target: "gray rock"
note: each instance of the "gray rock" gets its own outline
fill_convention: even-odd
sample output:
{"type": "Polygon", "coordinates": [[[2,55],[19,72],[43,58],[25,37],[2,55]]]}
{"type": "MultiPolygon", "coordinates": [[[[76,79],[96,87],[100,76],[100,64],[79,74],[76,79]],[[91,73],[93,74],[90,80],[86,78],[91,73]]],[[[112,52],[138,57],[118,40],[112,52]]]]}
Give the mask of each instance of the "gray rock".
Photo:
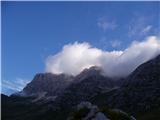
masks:
{"type": "Polygon", "coordinates": [[[25,92],[27,96],[28,95],[35,94],[44,93],[45,91],[46,95],[51,96],[55,96],[61,94],[66,87],[68,87],[72,81],[73,80],[73,76],[69,76],[64,74],[60,74],[58,75],[50,73],[39,73],[41,74],[37,74],[32,81],[28,84],[27,85],[23,90],[24,94],[25,92]]]}
{"type": "Polygon", "coordinates": [[[96,118],[91,119],[94,120],[111,120],[107,118],[103,113],[99,112],[98,112],[95,117],[96,118]]]}
{"type": "Polygon", "coordinates": [[[81,103],[77,105],[77,110],[79,110],[85,107],[89,109],[93,108],[92,107],[92,104],[90,102],[84,101],[82,102],[81,103]]]}

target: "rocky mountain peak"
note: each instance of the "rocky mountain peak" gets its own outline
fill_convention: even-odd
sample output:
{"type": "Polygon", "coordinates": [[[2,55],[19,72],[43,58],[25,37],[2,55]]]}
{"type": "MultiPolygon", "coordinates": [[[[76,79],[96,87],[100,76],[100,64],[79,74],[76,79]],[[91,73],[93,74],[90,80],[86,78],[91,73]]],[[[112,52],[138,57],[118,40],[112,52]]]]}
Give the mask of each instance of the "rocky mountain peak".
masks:
{"type": "Polygon", "coordinates": [[[45,73],[39,73],[37,74],[36,74],[32,81],[28,84],[27,85],[23,90],[26,94],[35,94],[43,92],[43,93],[45,92],[50,95],[55,95],[59,94],[70,84],[73,79],[73,76],[71,76],[63,74],[59,74],[45,73]]]}
{"type": "Polygon", "coordinates": [[[89,68],[85,68],[81,73],[76,76],[75,75],[75,80],[73,81],[77,83],[80,82],[85,79],[92,76],[97,76],[102,75],[101,72],[102,74],[102,69],[100,67],[96,66],[93,66],[89,68]]]}
{"type": "Polygon", "coordinates": [[[142,64],[143,65],[141,65],[127,77],[125,82],[124,82],[123,86],[135,86],[133,85],[138,86],[136,85],[141,86],[143,86],[141,85],[146,86],[147,84],[147,86],[149,85],[150,87],[150,84],[160,85],[160,55],[158,55],[158,56],[147,62],[142,64]]]}
{"type": "MultiPolygon", "coordinates": [[[[72,118],[72,120],[77,120],[77,116],[82,118],[82,119],[89,120],[93,117],[93,120],[98,120],[103,118],[103,120],[107,118],[111,120],[115,120],[115,116],[120,117],[124,120],[135,120],[135,118],[129,115],[133,115],[138,119],[137,113],[146,114],[151,111],[156,112],[159,117],[160,99],[160,55],[141,65],[126,78],[124,78],[124,82],[122,86],[116,87],[113,79],[107,77],[102,75],[101,72],[102,72],[100,68],[95,66],[83,70],[80,74],[75,77],[63,74],[41,73],[37,74],[31,82],[21,91],[27,93],[28,95],[37,94],[36,99],[32,97],[21,97],[17,96],[13,97],[2,96],[2,101],[3,115],[6,114],[6,118],[17,120],[29,120],[27,119],[33,120],[37,119],[42,120],[45,118],[47,120],[52,120],[53,118],[56,120],[66,120],[66,118],[72,118]],[[86,103],[81,103],[84,101],[90,101],[86,103]],[[18,113],[18,116],[14,117],[13,116],[18,113]],[[74,113],[70,116],[69,112],[74,113]],[[74,109],[78,105],[78,109],[74,109]],[[122,111],[129,113],[128,115],[122,111]],[[83,115],[82,117],[78,115],[83,115]]],[[[152,118],[149,120],[159,120],[158,116],[157,118],[152,118]]],[[[153,113],[153,117],[156,115],[153,113]]]]}

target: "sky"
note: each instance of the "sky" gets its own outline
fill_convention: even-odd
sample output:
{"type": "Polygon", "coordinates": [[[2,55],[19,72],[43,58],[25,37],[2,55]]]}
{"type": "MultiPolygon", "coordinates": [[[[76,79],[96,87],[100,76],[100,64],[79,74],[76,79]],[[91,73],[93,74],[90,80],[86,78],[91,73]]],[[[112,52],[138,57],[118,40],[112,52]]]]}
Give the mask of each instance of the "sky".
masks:
{"type": "Polygon", "coordinates": [[[10,94],[16,91],[22,90],[25,85],[30,81],[31,81],[36,73],[45,72],[46,67],[46,61],[48,56],[57,54],[67,44],[75,44],[76,40],[79,43],[88,43],[95,48],[100,49],[103,51],[123,51],[135,41],[141,42],[149,36],[160,36],[160,2],[2,2],[2,34],[2,76],[1,81],[2,93],[6,94],[10,94]]]}

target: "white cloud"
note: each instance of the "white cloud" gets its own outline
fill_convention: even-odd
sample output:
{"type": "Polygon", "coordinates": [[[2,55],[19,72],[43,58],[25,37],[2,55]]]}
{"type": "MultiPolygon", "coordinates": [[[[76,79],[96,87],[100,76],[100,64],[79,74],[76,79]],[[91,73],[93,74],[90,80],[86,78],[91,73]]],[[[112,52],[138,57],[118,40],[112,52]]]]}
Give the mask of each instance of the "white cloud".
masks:
{"type": "Polygon", "coordinates": [[[122,42],[117,40],[112,40],[114,41],[110,41],[111,46],[114,48],[120,47],[122,42]]]}
{"type": "Polygon", "coordinates": [[[134,41],[130,46],[123,51],[110,51],[112,52],[107,51],[103,51],[100,49],[92,47],[89,43],[77,43],[65,45],[61,51],[55,55],[51,56],[48,57],[46,61],[46,72],[57,73],[55,74],[63,73],[75,75],[79,74],[84,68],[88,68],[92,66],[101,66],[105,74],[106,75],[110,77],[124,77],[130,74],[136,67],[145,62],[149,60],[159,54],[160,54],[160,41],[158,37],[154,36],[149,36],[145,41],[141,42],[134,41]]]}
{"type": "Polygon", "coordinates": [[[88,68],[94,65],[98,65],[99,63],[99,58],[103,53],[102,51],[96,48],[92,48],[88,43],[79,43],[75,42],[74,44],[69,44],[64,46],[61,52],[53,56],[49,56],[46,63],[46,68],[47,72],[60,73],[64,73],[62,72],[69,74],[73,74],[73,75],[77,74],[82,70],[85,68],[88,68]]]}
{"type": "Polygon", "coordinates": [[[146,26],[142,31],[143,34],[145,34],[149,32],[151,30],[152,26],[150,25],[146,26]]]}
{"type": "Polygon", "coordinates": [[[152,29],[152,25],[149,24],[149,18],[147,17],[143,17],[145,16],[141,17],[143,16],[139,17],[141,16],[135,16],[131,21],[129,25],[126,26],[129,26],[128,35],[129,37],[138,36],[144,36],[148,34],[146,33],[149,33],[152,29]]]}
{"type": "Polygon", "coordinates": [[[4,88],[16,91],[20,91],[25,87],[28,82],[29,84],[29,81],[25,79],[18,78],[17,77],[15,81],[4,80],[3,79],[1,84],[2,88],[4,88]]]}
{"type": "Polygon", "coordinates": [[[100,28],[105,32],[107,30],[114,30],[117,26],[115,22],[114,21],[110,21],[104,18],[100,18],[100,20],[99,18],[97,24],[99,28],[100,28]]]}

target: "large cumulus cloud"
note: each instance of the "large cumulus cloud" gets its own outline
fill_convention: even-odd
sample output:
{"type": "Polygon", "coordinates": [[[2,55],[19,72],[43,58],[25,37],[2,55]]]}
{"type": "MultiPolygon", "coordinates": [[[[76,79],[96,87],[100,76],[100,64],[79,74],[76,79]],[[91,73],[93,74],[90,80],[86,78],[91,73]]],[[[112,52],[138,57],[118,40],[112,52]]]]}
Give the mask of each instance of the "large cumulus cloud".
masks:
{"type": "Polygon", "coordinates": [[[52,56],[49,56],[46,61],[46,72],[49,72],[57,74],[62,73],[73,75],[76,75],[80,73],[84,68],[88,68],[92,66],[100,66],[102,69],[104,74],[109,77],[124,77],[128,75],[134,70],[136,69],[136,67],[143,63],[160,54],[160,41],[158,37],[154,36],[150,36],[143,41],[141,42],[134,41],[129,47],[122,51],[104,51],[100,49],[92,47],[89,43],[83,42],[85,43],[79,43],[75,42],[74,44],[68,44],[64,46],[62,50],[58,53],[52,56]]]}

